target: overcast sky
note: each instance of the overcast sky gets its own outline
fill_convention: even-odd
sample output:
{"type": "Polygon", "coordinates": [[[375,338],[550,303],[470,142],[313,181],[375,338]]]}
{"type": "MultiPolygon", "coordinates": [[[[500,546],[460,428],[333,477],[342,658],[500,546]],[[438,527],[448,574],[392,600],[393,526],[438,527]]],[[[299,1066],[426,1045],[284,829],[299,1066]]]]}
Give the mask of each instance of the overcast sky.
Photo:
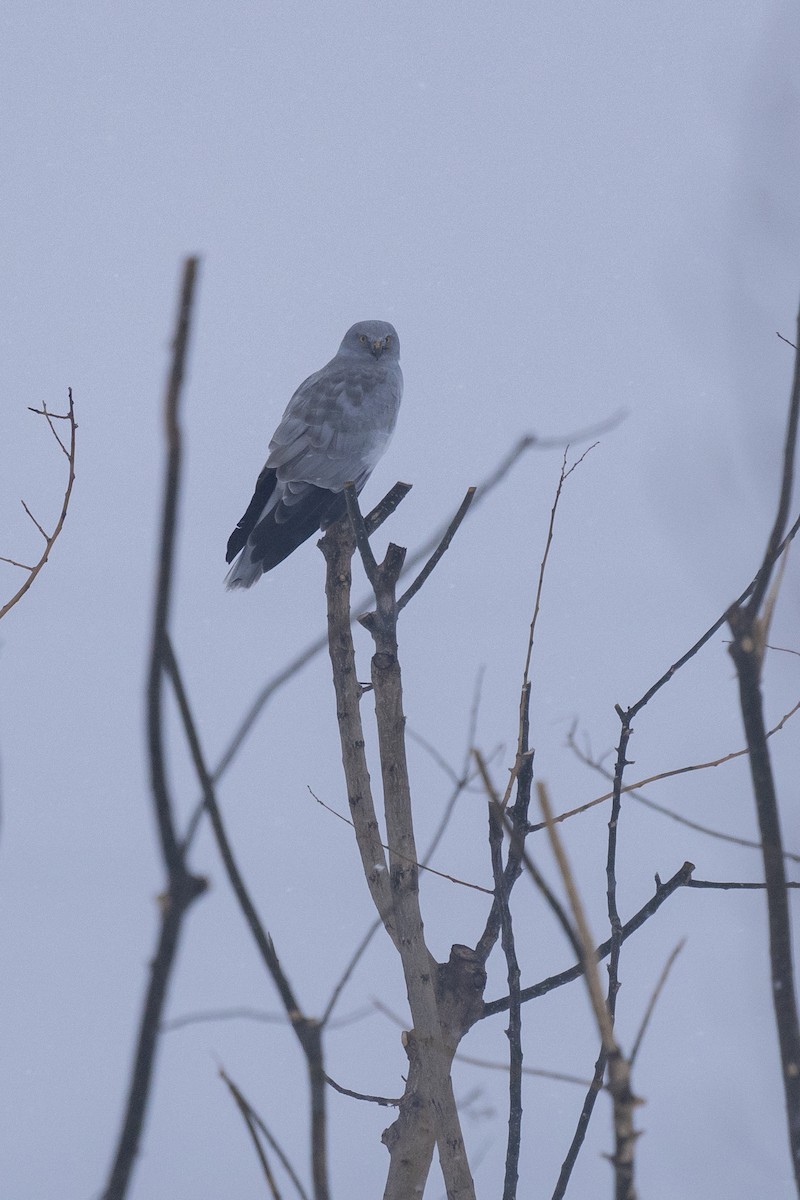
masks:
{"type": "MultiPolygon", "coordinates": [[[[526,431],[553,438],[626,411],[565,486],[534,656],[533,738],[537,768],[560,810],[599,794],[603,784],[564,748],[573,720],[601,756],[619,735],[614,703],[631,704],[740,592],[756,570],[774,511],[793,352],[775,336],[793,337],[800,282],[798,11],[787,2],[644,5],[275,3],[28,3],[0,14],[0,396],[0,553],[23,560],[38,548],[20,496],[46,525],[58,514],[64,462],[27,405],[63,408],[72,385],[80,427],[77,487],[63,536],[31,592],[3,623],[0,644],[0,750],[3,812],[0,848],[0,1193],[11,1200],[86,1200],[100,1191],[117,1134],[163,879],[147,788],[143,698],[163,460],[160,410],[181,257],[203,256],[185,408],[186,464],[172,629],[210,761],[216,761],[259,686],[324,627],[323,562],[312,541],[246,595],[223,591],[224,551],[292,389],[330,357],[353,320],[383,318],[398,327],[406,390],[395,439],[364,495],[373,502],[399,477],[415,487],[379,541],[418,546],[526,431]]],[[[678,893],[624,950],[618,1017],[628,1047],[663,963],[680,936],[689,935],[636,1066],[641,1194],[650,1198],[793,1196],[770,1002],[763,896],[698,891],[678,893]]],[[[319,656],[274,699],[219,790],[243,870],[303,1004],[317,1013],[373,914],[349,831],[309,798],[346,808],[328,663],[319,656]]],[[[533,449],[466,524],[433,579],[401,618],[408,724],[460,766],[476,677],[485,668],[477,737],[501,782],[511,761],[527,623],[562,451],[533,449]]],[[[133,1198],[264,1195],[258,1165],[216,1070],[222,1063],[306,1172],[304,1066],[286,1028],[244,1020],[199,1024],[165,1035],[133,1198]]],[[[240,1006],[279,1011],[205,833],[191,863],[213,886],[192,911],[169,1002],[169,1015],[240,1006]]],[[[636,777],[723,755],[743,744],[732,668],[721,633],[638,718],[631,750],[636,777]]],[[[759,853],[712,840],[629,802],[620,831],[620,905],[624,919],[688,858],[705,879],[760,879],[759,853]]],[[[526,1078],[522,1195],[549,1198],[583,1098],[580,1087],[526,1078]]],[[[587,1077],[597,1049],[585,995],[575,984],[525,1008],[526,1064],[587,1077]]],[[[330,1074],[355,1090],[399,1095],[405,1063],[397,1027],[376,1012],[329,1037],[330,1074]]],[[[695,820],[751,839],[756,833],[747,770],[740,763],[653,787],[649,797],[695,820]]],[[[334,1195],[379,1195],[388,1159],[378,1139],[388,1114],[331,1096],[334,1195]]],[[[463,1119],[480,1196],[499,1195],[504,1145],[504,1077],[459,1066],[457,1096],[480,1090],[463,1119]]],[[[524,878],[515,896],[524,984],[570,964],[570,950],[524,878]]],[[[427,879],[421,894],[433,953],[480,935],[485,898],[427,879]]],[[[442,870],[489,884],[484,801],[467,794],[436,860],[442,870]]],[[[604,936],[605,810],[564,826],[598,940],[604,936]]],[[[402,981],[386,937],[378,937],[342,1000],[343,1015],[380,1000],[406,1015],[402,981]]],[[[610,1117],[601,1102],[570,1193],[580,1200],[609,1188],[610,1117]]],[[[414,799],[422,843],[438,822],[450,782],[420,747],[411,746],[414,799]]],[[[791,723],[774,740],[788,846],[798,849],[797,730],[791,723]]],[[[768,721],[775,723],[799,698],[797,657],[773,653],[764,677],[768,721]]],[[[798,648],[798,572],[790,564],[771,639],[798,648]]],[[[502,1017],[480,1023],[462,1049],[499,1062],[508,1049],[502,1017]]],[[[169,760],[182,815],[197,794],[176,725],[169,760]]],[[[493,962],[486,998],[502,995],[504,970],[493,962]]],[[[18,571],[0,564],[3,599],[18,585],[18,571]]],[[[370,642],[358,638],[365,676],[370,642]]]]}

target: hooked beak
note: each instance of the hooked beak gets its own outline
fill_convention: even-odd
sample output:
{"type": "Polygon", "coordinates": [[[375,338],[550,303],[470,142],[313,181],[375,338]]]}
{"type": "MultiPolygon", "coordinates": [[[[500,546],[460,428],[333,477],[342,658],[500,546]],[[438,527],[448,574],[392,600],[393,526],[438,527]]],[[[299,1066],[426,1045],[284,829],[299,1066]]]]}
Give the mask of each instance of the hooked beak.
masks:
{"type": "Polygon", "coordinates": [[[379,358],[382,354],[385,347],[382,339],[375,339],[371,345],[371,352],[374,357],[379,358]]]}

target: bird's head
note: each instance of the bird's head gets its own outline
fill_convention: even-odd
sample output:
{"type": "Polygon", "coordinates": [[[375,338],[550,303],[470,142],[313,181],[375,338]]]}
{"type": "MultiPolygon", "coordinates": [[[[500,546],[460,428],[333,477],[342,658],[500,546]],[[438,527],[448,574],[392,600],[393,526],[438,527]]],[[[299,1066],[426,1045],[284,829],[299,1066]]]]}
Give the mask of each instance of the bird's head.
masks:
{"type": "Polygon", "coordinates": [[[341,343],[340,352],[350,352],[360,356],[369,354],[376,359],[383,357],[399,360],[399,340],[395,328],[388,322],[373,320],[358,322],[350,328],[341,343]]]}

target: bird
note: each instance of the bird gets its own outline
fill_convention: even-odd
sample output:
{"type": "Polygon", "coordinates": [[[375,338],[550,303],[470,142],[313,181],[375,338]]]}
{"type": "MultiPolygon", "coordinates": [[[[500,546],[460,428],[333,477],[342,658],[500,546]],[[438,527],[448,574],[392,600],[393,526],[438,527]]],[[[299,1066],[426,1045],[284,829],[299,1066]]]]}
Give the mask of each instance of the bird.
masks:
{"type": "Polygon", "coordinates": [[[233,564],[224,581],[228,589],[248,588],[287,557],[318,530],[324,530],[346,513],[344,486],[351,481],[359,494],[387,447],[395,427],[403,390],[398,334],[393,325],[383,320],[359,321],[347,331],[335,356],[296,389],[270,442],[267,462],[259,475],[251,501],[227,542],[226,562],[233,564]]]}

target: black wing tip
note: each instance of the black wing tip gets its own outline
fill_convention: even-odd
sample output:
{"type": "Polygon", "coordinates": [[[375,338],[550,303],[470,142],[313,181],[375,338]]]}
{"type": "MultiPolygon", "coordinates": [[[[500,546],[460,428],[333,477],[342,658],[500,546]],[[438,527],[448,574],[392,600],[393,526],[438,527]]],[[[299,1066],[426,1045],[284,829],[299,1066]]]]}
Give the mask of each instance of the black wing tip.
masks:
{"type": "Polygon", "coordinates": [[[240,522],[230,536],[227,543],[225,561],[229,565],[245,545],[247,537],[243,530],[242,524],[240,522]]]}

